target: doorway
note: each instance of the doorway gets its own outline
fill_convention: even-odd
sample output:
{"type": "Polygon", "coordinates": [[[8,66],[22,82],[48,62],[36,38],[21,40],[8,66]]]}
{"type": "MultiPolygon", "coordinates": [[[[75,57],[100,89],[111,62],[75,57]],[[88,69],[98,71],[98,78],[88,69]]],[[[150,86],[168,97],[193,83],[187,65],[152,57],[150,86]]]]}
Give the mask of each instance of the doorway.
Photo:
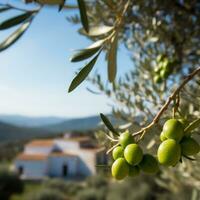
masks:
{"type": "Polygon", "coordinates": [[[23,167],[24,166],[20,166],[19,165],[18,170],[19,175],[22,175],[24,170],[23,167]]]}
{"type": "Polygon", "coordinates": [[[67,164],[64,164],[62,168],[62,173],[63,177],[66,177],[68,174],[68,168],[67,164]]]}

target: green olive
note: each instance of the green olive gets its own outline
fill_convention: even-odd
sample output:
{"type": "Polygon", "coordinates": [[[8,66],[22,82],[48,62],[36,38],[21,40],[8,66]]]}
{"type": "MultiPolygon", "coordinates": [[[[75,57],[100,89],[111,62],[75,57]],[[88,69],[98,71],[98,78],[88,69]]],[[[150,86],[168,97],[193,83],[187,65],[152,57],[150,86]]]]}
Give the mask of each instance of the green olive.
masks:
{"type": "Polygon", "coordinates": [[[135,165],[139,164],[142,159],[143,155],[142,149],[140,148],[138,144],[130,144],[125,148],[124,152],[124,156],[127,162],[131,165],[135,165]]]}
{"type": "Polygon", "coordinates": [[[158,147],[157,155],[159,163],[166,166],[175,166],[178,162],[180,160],[181,154],[181,148],[179,144],[173,139],[168,139],[166,140],[160,144],[159,149],[158,147]]]}
{"type": "Polygon", "coordinates": [[[120,135],[119,140],[120,145],[124,148],[128,145],[132,143],[134,143],[134,139],[132,135],[128,132],[130,131],[126,131],[120,135]]]}
{"type": "Polygon", "coordinates": [[[173,139],[179,142],[182,138],[184,134],[184,130],[182,124],[176,119],[171,119],[167,121],[166,121],[163,127],[163,131],[166,138],[171,139],[173,139]]]}
{"type": "Polygon", "coordinates": [[[181,141],[180,143],[181,147],[182,154],[186,156],[190,156],[195,155],[198,153],[199,153],[200,149],[200,145],[197,142],[197,141],[190,137],[184,137],[181,141]]]}
{"type": "Polygon", "coordinates": [[[111,169],[112,175],[115,179],[119,180],[124,179],[127,175],[128,177],[129,171],[129,166],[124,158],[117,158],[119,159],[115,160],[113,164],[111,169]]]}
{"type": "Polygon", "coordinates": [[[138,175],[139,175],[140,171],[140,168],[137,166],[130,166],[129,164],[129,174],[127,174],[131,177],[134,177],[138,175]]]}
{"type": "Polygon", "coordinates": [[[118,146],[115,148],[114,149],[112,152],[113,159],[115,160],[121,157],[123,158],[124,152],[123,148],[120,146],[118,146]]]}
{"type": "Polygon", "coordinates": [[[158,162],[156,158],[149,154],[145,154],[143,157],[142,161],[139,164],[140,169],[146,173],[152,174],[157,173],[159,169],[158,162]]]}

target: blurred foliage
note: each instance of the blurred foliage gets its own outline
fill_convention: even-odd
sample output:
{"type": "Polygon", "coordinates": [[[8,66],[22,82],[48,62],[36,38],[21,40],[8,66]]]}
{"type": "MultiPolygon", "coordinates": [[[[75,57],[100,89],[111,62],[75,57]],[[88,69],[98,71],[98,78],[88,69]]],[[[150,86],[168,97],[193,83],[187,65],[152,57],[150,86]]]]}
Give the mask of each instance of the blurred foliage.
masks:
{"type": "Polygon", "coordinates": [[[10,170],[3,166],[4,167],[0,167],[0,199],[3,200],[9,200],[11,196],[12,195],[16,193],[22,193],[23,191],[23,183],[19,178],[18,174],[10,170]]]}
{"type": "MultiPolygon", "coordinates": [[[[86,180],[82,182],[72,181],[65,181],[57,179],[47,180],[42,183],[36,183],[39,187],[35,190],[33,186],[33,191],[29,190],[26,194],[18,198],[14,198],[13,200],[17,199],[24,200],[63,200],[61,199],[68,200],[114,200],[112,199],[121,200],[121,199],[128,200],[165,200],[175,200],[173,199],[182,200],[189,200],[192,192],[192,188],[187,186],[183,186],[181,191],[177,191],[176,193],[171,193],[170,189],[162,187],[157,183],[156,178],[151,176],[142,175],[135,178],[128,178],[123,181],[118,182],[111,179],[108,179],[103,176],[91,176],[86,180]]],[[[196,198],[198,200],[198,193],[196,198]]]]}
{"type": "Polygon", "coordinates": [[[36,193],[30,194],[24,199],[31,200],[67,200],[64,194],[58,191],[59,190],[49,189],[45,189],[40,191],[36,194],[36,193]]]}

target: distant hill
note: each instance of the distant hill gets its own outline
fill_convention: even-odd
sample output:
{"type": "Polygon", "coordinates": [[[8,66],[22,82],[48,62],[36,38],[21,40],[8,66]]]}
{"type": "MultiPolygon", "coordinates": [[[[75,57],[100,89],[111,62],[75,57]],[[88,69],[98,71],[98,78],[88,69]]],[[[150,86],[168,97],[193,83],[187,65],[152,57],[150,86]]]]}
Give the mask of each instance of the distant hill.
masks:
{"type": "MultiPolygon", "coordinates": [[[[18,120],[16,116],[11,115],[13,116],[8,116],[5,118],[4,116],[4,120],[8,121],[11,123],[6,123],[1,121],[1,116],[0,119],[0,143],[3,142],[7,142],[21,140],[25,140],[34,138],[39,137],[55,136],[61,133],[65,132],[69,132],[73,131],[82,133],[85,132],[97,129],[101,122],[101,120],[99,116],[94,116],[82,118],[71,119],[65,120],[61,118],[56,118],[52,117],[44,119],[45,118],[34,118],[34,119],[31,124],[31,118],[29,117],[20,116],[18,120]],[[53,123],[49,125],[49,122],[53,123]],[[38,126],[42,124],[42,126],[38,126]],[[51,120],[46,120],[49,119],[51,120]]],[[[120,123],[115,121],[112,117],[111,119],[112,123],[120,123]]]]}
{"type": "Polygon", "coordinates": [[[35,128],[31,128],[19,127],[12,125],[6,123],[0,122],[0,143],[5,142],[16,141],[21,140],[25,140],[37,137],[43,137],[51,135],[54,135],[55,133],[48,130],[41,129],[35,128]]]}
{"type": "Polygon", "coordinates": [[[53,125],[48,126],[44,126],[43,128],[48,130],[56,132],[69,131],[84,131],[97,129],[98,125],[100,124],[101,120],[99,116],[90,116],[92,117],[79,118],[66,120],[66,121],[53,125]]]}
{"type": "Polygon", "coordinates": [[[66,120],[66,118],[56,117],[31,117],[19,115],[0,115],[0,121],[6,123],[11,124],[16,126],[29,127],[38,127],[52,125],[60,123],[66,120]]]}

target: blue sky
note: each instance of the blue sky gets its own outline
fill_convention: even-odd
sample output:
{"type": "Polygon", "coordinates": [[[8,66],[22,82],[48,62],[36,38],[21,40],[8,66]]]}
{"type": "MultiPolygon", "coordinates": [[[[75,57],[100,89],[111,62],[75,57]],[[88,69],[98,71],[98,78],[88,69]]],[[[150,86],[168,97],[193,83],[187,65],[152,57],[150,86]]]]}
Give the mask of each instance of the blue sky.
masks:
{"type": "MultiPolygon", "coordinates": [[[[67,89],[77,70],[84,65],[84,62],[75,64],[69,62],[69,58],[73,54],[73,50],[83,48],[91,44],[89,40],[77,33],[78,26],[68,23],[65,17],[73,14],[73,12],[63,12],[59,13],[56,8],[44,8],[35,19],[32,25],[22,38],[10,48],[0,54],[0,91],[1,95],[0,106],[0,113],[7,114],[18,114],[32,116],[52,116],[77,117],[81,117],[99,114],[100,112],[107,113],[112,109],[108,105],[111,101],[103,95],[94,95],[87,91],[86,87],[94,88],[89,82],[85,82],[71,94],[67,93],[67,89]]],[[[117,71],[121,74],[133,66],[129,58],[128,52],[122,46],[119,51],[118,65],[121,70],[117,71]]],[[[98,69],[103,75],[106,78],[106,63],[102,55],[96,65],[94,71],[98,69]]],[[[6,32],[0,32],[0,38],[1,42],[13,29],[6,32]]],[[[8,12],[6,17],[10,17],[8,12]]]]}

